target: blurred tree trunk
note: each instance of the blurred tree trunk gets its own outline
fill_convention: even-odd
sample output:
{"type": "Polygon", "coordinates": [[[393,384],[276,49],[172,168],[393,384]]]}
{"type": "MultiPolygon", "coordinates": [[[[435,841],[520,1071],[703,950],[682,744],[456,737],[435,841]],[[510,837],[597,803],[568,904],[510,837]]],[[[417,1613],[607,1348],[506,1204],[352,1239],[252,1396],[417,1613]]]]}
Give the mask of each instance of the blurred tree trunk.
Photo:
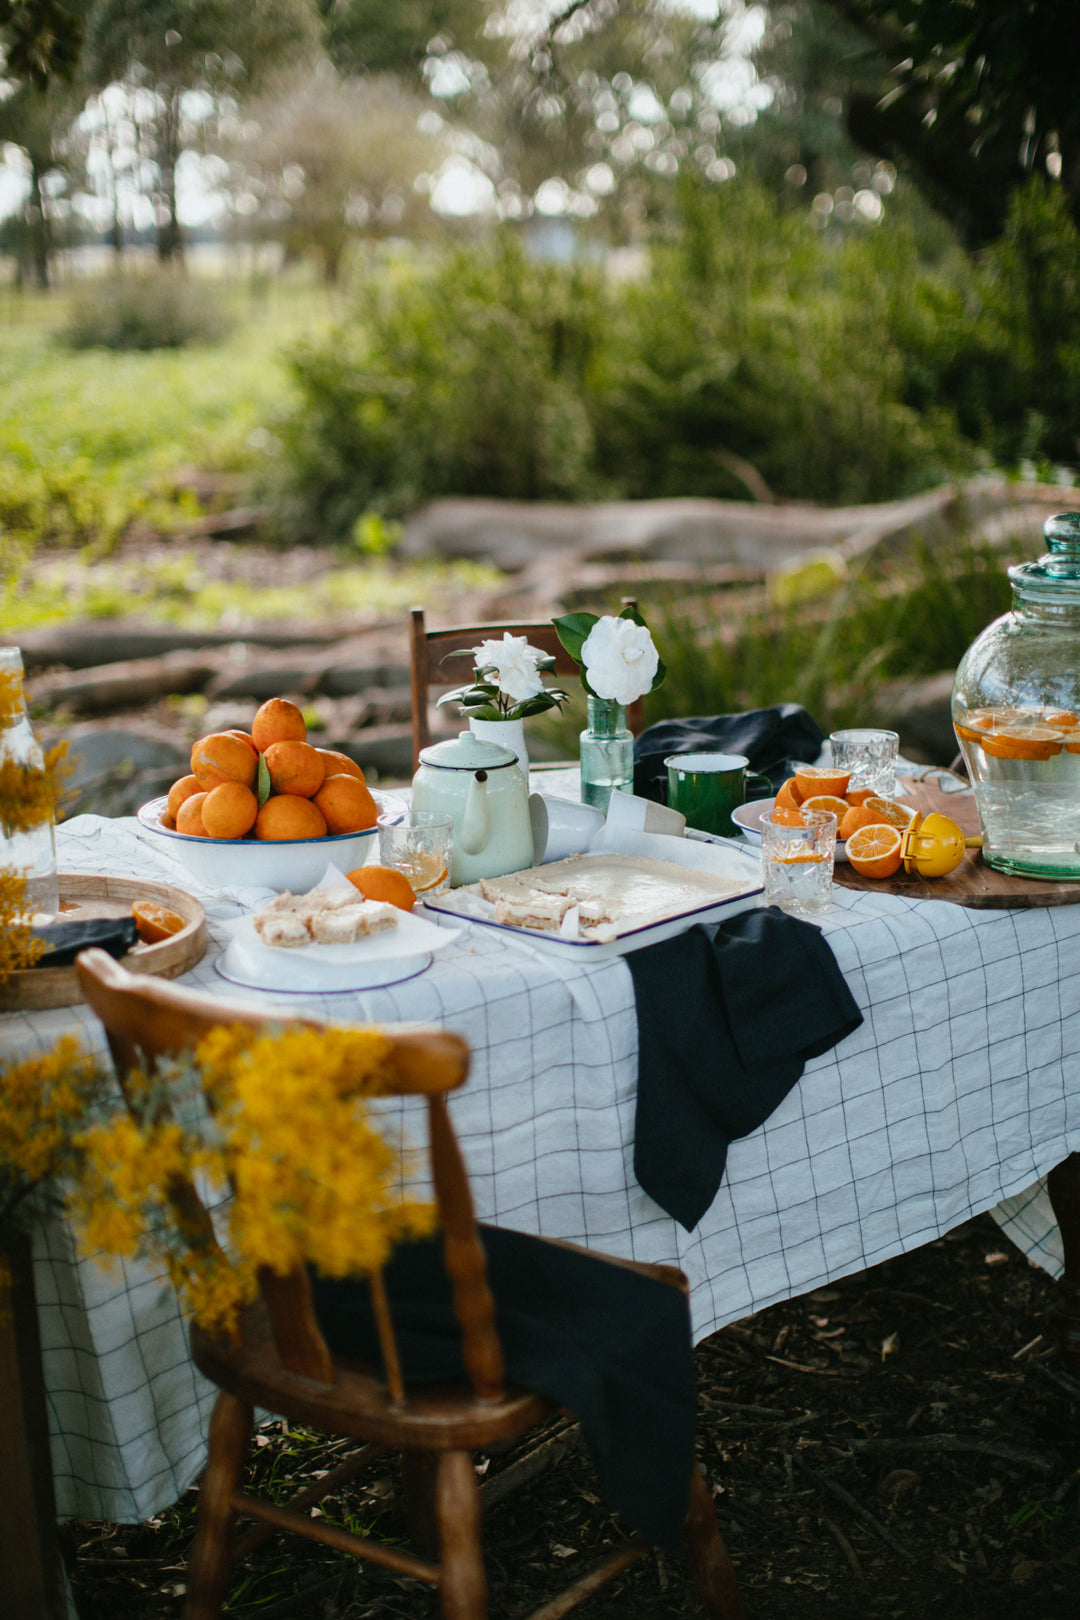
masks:
{"type": "Polygon", "coordinates": [[[165,97],[165,110],[158,127],[157,155],[160,183],[159,215],[157,225],[157,254],[160,262],[182,266],[184,261],[183,235],[177,214],[176,169],[181,150],[180,135],[181,101],[182,92],[177,87],[165,97]]]}
{"type": "Polygon", "coordinates": [[[52,232],[42,187],[43,170],[34,153],[31,153],[30,197],[28,211],[28,220],[30,228],[30,254],[35,282],[42,291],[50,288],[50,262],[52,250],[52,232]]]}

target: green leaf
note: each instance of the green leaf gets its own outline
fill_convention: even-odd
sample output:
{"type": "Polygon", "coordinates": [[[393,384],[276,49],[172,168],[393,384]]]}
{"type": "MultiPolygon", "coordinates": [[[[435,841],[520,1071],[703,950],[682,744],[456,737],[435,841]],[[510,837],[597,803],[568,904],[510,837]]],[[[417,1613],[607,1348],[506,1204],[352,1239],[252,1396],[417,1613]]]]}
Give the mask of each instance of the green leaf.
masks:
{"type": "Polygon", "coordinates": [[[524,718],[541,713],[568,701],[568,694],[556,688],[546,688],[543,694],[539,694],[516,705],[512,711],[512,718],[524,718]]]}
{"type": "Polygon", "coordinates": [[[582,648],[592,629],[598,621],[598,615],[580,612],[556,618],[552,622],[561,643],[570,656],[580,665],[582,648]]]}
{"type": "Polygon", "coordinates": [[[264,756],[261,752],[258,757],[257,800],[260,810],[272,794],[272,785],[269,770],[264,756]]]}
{"type": "Polygon", "coordinates": [[[657,671],[649,691],[654,691],[662,684],[667,674],[667,669],[662,660],[658,662],[657,671]]]}

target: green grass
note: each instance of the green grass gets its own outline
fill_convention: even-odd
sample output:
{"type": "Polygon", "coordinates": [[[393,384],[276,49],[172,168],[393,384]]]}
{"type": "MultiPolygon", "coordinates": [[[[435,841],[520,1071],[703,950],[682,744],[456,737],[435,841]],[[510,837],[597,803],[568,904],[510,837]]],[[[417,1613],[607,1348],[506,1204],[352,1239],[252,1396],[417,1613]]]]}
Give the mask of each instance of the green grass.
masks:
{"type": "Polygon", "coordinates": [[[196,628],[332,613],[369,619],[402,613],[416,601],[496,586],[498,572],[477,564],[396,566],[392,562],[313,552],[310,582],[301,587],[209,578],[179,531],[199,513],[193,496],[175,494],[174,475],[183,467],[249,476],[255,486],[271,466],[277,443],[266,425],[295,398],[284,354],[301,339],[317,337],[336,317],[334,300],[319,283],[288,277],[257,287],[225,281],[215,284],[237,319],[233,334],[219,346],[134,353],[68,349],[59,342],[70,300],[64,291],[46,295],[0,290],[0,617],[8,634],[67,618],[132,615],[196,628]],[[115,553],[115,542],[135,519],[177,539],[166,560],[115,553]]]}
{"type": "Polygon", "coordinates": [[[23,529],[11,508],[21,490],[28,500],[73,488],[96,513],[97,535],[75,528],[74,540],[109,538],[134,516],[147,516],[157,524],[193,513],[168,499],[170,476],[186,464],[217,471],[257,473],[274,445],[264,429],[267,418],[294,398],[282,351],[302,338],[318,335],[333,319],[333,307],[323,288],[303,280],[284,280],[255,295],[237,283],[220,283],[221,295],[239,317],[232,335],[220,346],[140,353],[66,349],[57,339],[69,312],[67,295],[5,292],[0,296],[0,514],[9,529],[23,529]]]}

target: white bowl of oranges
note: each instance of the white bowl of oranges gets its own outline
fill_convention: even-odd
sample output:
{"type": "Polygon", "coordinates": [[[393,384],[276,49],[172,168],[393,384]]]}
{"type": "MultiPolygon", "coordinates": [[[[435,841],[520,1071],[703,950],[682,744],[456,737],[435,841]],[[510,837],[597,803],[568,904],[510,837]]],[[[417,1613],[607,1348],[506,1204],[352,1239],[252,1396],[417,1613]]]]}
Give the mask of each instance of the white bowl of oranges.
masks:
{"type": "Polygon", "coordinates": [[[731,817],[749,839],[760,842],[760,818],[775,808],[783,810],[815,809],[834,813],[837,818],[836,859],[848,862],[867,877],[887,878],[899,870],[902,862],[902,835],[915,815],[913,809],[892,799],[863,790],[849,791],[850,774],[827,766],[798,766],[794,775],[783,783],[775,798],[754,801],[736,809],[731,817]]]}
{"type": "Polygon", "coordinates": [[[285,698],[272,698],[255,713],[250,732],[234,730],[208,734],[192,746],[189,773],[175,781],[167,796],[150,801],[136,813],[140,828],[171,858],[182,862],[197,880],[212,888],[250,886],[304,892],[319,882],[330,862],[344,872],[364,864],[379,826],[400,820],[407,805],[395,796],[370,790],[359,767],[345,755],[309,744],[302,710],[285,698]]]}

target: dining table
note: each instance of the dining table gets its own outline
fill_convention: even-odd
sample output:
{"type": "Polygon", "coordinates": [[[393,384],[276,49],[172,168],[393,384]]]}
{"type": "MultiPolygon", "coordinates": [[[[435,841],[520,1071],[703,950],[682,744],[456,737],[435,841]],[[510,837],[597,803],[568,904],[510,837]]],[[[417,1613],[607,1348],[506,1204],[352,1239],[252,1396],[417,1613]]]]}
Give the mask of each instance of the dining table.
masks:
{"type": "MultiPolygon", "coordinates": [[[[334,992],[240,989],[220,972],[235,923],[270,898],[265,888],[206,889],[148,838],[135,819],[80,815],[57,828],[60,870],[167,882],[200,899],[206,913],[208,949],[177,981],[230,1000],[353,1023],[419,1022],[452,1029],[472,1048],[470,1078],[450,1104],[480,1219],[632,1259],[676,1264],[686,1274],[695,1343],[729,1323],[930,1242],[986,1210],[1025,1255],[1057,1277],[1064,1271],[1062,1170],[1080,1150],[1080,917],[1077,904],[993,910],[836,884],[818,924],[863,1018],[857,1029],[816,1058],[761,1127],[731,1143],[720,1191],[690,1231],[642,1191],[633,1174],[638,1041],[634,983],[624,954],[569,959],[517,934],[430,910],[426,915],[449,936],[418,972],[393,984],[334,992]]],[[[55,1507],[58,1518],[139,1522],[177,1501],[204,1465],[206,1427],[215,1392],[193,1367],[177,1299],[163,1277],[137,1262],[100,1263],[62,1219],[34,1230],[33,1262],[55,1507]]],[[[63,1034],[75,1034],[91,1053],[107,1054],[103,1030],[85,1004],[0,1013],[0,1049],[7,1060],[45,1051],[63,1034]]],[[[576,772],[535,776],[544,793],[574,797],[576,772]]]]}

